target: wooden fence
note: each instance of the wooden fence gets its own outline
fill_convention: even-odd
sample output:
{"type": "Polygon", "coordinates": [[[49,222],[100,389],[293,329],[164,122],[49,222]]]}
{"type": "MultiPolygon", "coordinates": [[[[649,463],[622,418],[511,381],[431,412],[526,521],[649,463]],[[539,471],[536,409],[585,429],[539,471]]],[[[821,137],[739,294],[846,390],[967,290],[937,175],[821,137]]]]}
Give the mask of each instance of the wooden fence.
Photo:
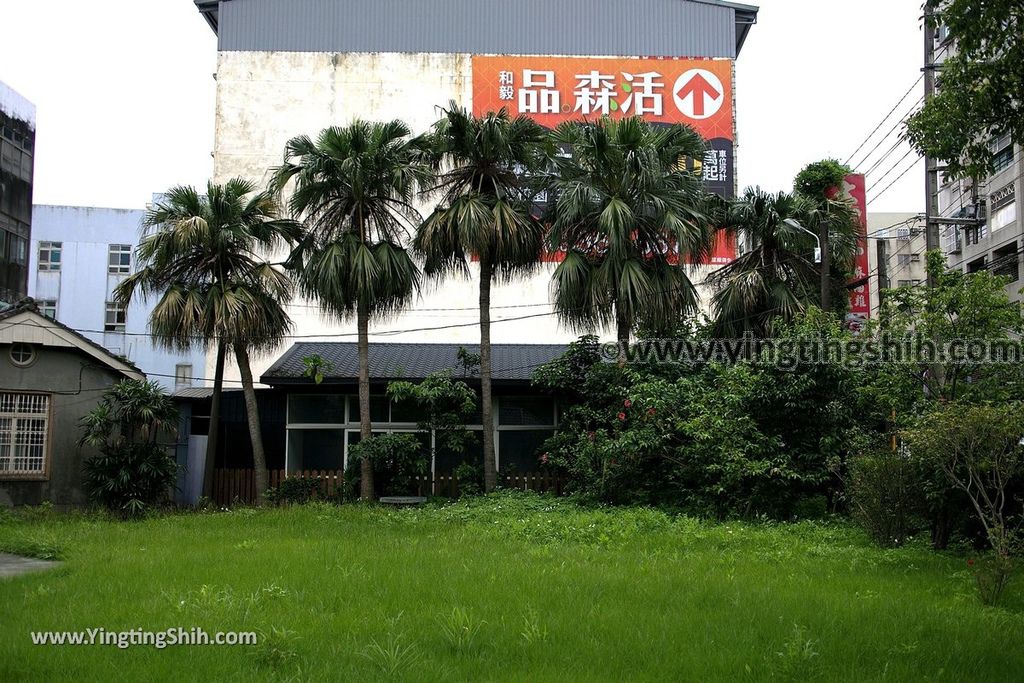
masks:
{"type": "MultiPolygon", "coordinates": [[[[253,469],[215,469],[213,483],[213,499],[216,504],[224,506],[234,504],[251,504],[257,500],[253,469]]],[[[342,470],[317,470],[288,473],[284,470],[269,470],[268,475],[269,488],[277,488],[287,477],[319,481],[318,497],[325,499],[334,499],[340,496],[344,485],[344,474],[342,470]]],[[[505,488],[562,494],[566,488],[564,476],[549,472],[499,475],[499,485],[505,488]]],[[[450,475],[416,477],[414,494],[422,496],[458,497],[460,488],[457,477],[450,475]]]]}

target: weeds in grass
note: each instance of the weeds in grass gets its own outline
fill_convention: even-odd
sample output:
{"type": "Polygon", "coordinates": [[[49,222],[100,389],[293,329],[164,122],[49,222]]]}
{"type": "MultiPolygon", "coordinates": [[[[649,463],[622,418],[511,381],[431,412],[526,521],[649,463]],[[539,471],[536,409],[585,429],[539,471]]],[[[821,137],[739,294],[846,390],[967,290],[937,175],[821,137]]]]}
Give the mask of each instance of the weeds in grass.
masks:
{"type": "Polygon", "coordinates": [[[394,677],[406,672],[420,661],[421,655],[414,643],[403,644],[403,634],[396,634],[389,632],[387,637],[382,643],[372,638],[370,643],[360,654],[371,662],[387,677],[394,677]]]}
{"type": "Polygon", "coordinates": [[[521,635],[528,645],[546,642],[549,634],[546,625],[541,623],[539,615],[535,609],[531,608],[523,615],[523,628],[521,635]]]}
{"type": "Polygon", "coordinates": [[[464,652],[472,649],[477,635],[485,622],[476,620],[469,610],[459,607],[454,607],[451,613],[439,618],[442,632],[452,649],[458,652],[464,652]]]}
{"type": "Polygon", "coordinates": [[[60,560],[65,559],[62,544],[53,533],[34,529],[29,532],[18,533],[0,542],[0,551],[43,560],[60,560]]]}
{"type": "Polygon", "coordinates": [[[298,657],[297,644],[300,638],[296,632],[281,628],[272,627],[270,631],[259,631],[257,643],[253,648],[252,652],[255,659],[260,665],[278,670],[297,661],[298,657]]]}
{"type": "Polygon", "coordinates": [[[815,648],[816,641],[808,637],[808,629],[804,626],[795,623],[791,637],[784,643],[781,651],[776,652],[777,657],[775,671],[777,675],[785,680],[803,681],[815,678],[818,673],[818,653],[815,648]]]}

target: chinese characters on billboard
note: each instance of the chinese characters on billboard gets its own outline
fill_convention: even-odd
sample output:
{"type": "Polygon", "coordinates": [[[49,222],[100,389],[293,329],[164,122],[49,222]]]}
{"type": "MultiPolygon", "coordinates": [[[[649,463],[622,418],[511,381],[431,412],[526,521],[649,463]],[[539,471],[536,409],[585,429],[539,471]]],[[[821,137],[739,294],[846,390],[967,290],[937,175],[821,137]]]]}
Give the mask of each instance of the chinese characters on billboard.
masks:
{"type": "Polygon", "coordinates": [[[842,195],[851,199],[858,213],[858,229],[857,250],[854,263],[854,270],[850,285],[850,306],[847,323],[851,329],[860,330],[871,315],[869,266],[867,236],[867,216],[865,176],[861,174],[849,174],[845,179],[842,195]]]}
{"type": "MultiPolygon", "coordinates": [[[[646,59],[473,56],[473,112],[479,115],[505,108],[513,115],[526,115],[549,129],[567,121],[608,117],[640,116],[653,123],[690,125],[707,141],[707,149],[703,159],[687,161],[690,169],[701,174],[708,191],[730,198],[734,196],[734,130],[732,84],[732,62],[728,60],[646,59]]],[[[735,244],[722,235],[710,259],[713,265],[728,263],[735,259],[735,244]]]]}

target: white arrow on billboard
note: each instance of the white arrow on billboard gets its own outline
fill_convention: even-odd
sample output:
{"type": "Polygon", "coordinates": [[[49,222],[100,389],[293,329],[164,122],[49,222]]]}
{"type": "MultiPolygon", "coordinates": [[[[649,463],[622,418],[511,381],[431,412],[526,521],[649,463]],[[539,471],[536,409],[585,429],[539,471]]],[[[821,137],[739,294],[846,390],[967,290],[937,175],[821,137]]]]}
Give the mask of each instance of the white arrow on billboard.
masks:
{"type": "Polygon", "coordinates": [[[716,114],[721,108],[725,99],[725,91],[721,81],[715,74],[703,69],[691,69],[680,76],[675,84],[673,92],[675,103],[680,112],[688,118],[699,120],[708,118],[716,114]]]}

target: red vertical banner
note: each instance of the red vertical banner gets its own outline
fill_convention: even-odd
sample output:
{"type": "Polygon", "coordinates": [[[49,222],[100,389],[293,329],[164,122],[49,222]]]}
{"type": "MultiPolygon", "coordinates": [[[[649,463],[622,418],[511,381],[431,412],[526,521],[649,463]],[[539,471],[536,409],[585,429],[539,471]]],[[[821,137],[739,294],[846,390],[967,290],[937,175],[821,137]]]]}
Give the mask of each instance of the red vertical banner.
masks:
{"type": "Polygon", "coordinates": [[[851,200],[858,213],[858,229],[857,250],[853,266],[853,273],[850,283],[850,306],[846,324],[852,329],[860,330],[871,315],[869,264],[868,253],[866,187],[864,174],[848,174],[845,179],[841,195],[851,200]]]}

